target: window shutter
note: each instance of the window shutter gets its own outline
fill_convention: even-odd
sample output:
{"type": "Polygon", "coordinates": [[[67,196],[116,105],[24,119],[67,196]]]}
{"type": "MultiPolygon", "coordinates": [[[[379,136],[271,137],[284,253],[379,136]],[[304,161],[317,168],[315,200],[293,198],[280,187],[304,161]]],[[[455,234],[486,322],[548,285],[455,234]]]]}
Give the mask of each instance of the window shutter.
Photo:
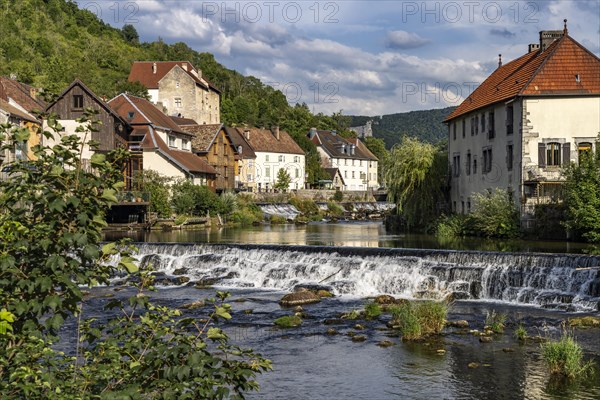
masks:
{"type": "Polygon", "coordinates": [[[546,167],[546,145],[543,143],[539,143],[538,146],[538,166],[542,168],[546,167]]]}
{"type": "Polygon", "coordinates": [[[570,162],[570,143],[566,143],[562,145],[563,154],[562,155],[562,165],[564,166],[568,166],[570,162]]]}

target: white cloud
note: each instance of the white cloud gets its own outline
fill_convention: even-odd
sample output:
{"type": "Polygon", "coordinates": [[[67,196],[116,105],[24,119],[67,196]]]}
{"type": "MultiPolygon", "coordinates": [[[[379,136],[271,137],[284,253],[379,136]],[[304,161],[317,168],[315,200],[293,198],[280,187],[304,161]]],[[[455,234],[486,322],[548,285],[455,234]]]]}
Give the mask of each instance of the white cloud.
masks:
{"type": "Polygon", "coordinates": [[[394,49],[410,49],[420,47],[430,43],[431,40],[425,39],[414,33],[410,33],[402,30],[388,32],[387,37],[387,47],[394,49]]]}

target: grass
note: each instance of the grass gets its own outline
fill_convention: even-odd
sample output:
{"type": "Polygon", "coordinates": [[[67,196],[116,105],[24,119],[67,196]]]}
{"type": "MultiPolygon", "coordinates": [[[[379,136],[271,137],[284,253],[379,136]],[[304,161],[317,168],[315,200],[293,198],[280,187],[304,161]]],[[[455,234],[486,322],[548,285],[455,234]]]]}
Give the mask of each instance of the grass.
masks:
{"type": "Polygon", "coordinates": [[[382,306],[376,303],[370,303],[366,305],[365,306],[365,318],[368,319],[373,319],[379,317],[382,313],[382,306]]]}
{"type": "Polygon", "coordinates": [[[302,323],[302,319],[297,316],[293,315],[291,316],[285,316],[278,318],[274,321],[274,324],[282,328],[291,328],[300,326],[302,323]]]}
{"type": "Polygon", "coordinates": [[[397,327],[402,333],[404,340],[418,340],[427,336],[439,334],[444,328],[448,311],[447,303],[430,301],[423,302],[408,302],[403,304],[391,306],[388,310],[392,313],[392,324],[397,327]]]}
{"type": "Polygon", "coordinates": [[[542,356],[546,363],[551,373],[557,375],[561,375],[571,379],[578,377],[585,377],[593,372],[593,366],[592,362],[584,362],[583,357],[583,352],[581,347],[575,340],[571,334],[564,333],[559,341],[550,341],[541,345],[542,352],[542,356]]]}
{"type": "Polygon", "coordinates": [[[516,338],[520,341],[524,341],[527,339],[528,333],[523,324],[519,324],[517,328],[514,333],[516,338]]]}
{"type": "Polygon", "coordinates": [[[487,326],[495,333],[503,333],[505,328],[507,319],[507,315],[503,313],[498,313],[494,310],[487,313],[485,324],[487,326]]]}

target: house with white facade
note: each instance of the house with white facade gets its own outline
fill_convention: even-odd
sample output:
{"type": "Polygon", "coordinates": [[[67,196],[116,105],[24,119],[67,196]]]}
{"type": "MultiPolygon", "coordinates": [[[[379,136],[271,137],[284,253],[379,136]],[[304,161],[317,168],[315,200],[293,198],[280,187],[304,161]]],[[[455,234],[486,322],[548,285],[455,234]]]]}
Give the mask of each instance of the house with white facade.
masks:
{"type": "Polygon", "coordinates": [[[172,179],[190,179],[196,184],[203,185],[215,190],[216,170],[192,152],[192,135],[186,132],[171,119],[147,100],[126,94],[120,94],[108,103],[126,122],[132,128],[129,137],[129,149],[132,153],[132,159],[136,160],[134,174],[143,170],[152,170],[172,179]]]}
{"type": "Polygon", "coordinates": [[[236,178],[236,189],[242,191],[255,192],[257,191],[256,168],[256,155],[254,151],[247,141],[244,138],[244,131],[234,127],[224,127],[237,150],[238,158],[236,178]]]}
{"type": "Polygon", "coordinates": [[[540,32],[539,43],[530,44],[526,54],[504,65],[500,61],[497,69],[447,117],[449,151],[448,156],[451,172],[451,207],[454,212],[467,213],[471,211],[473,195],[499,188],[504,189],[520,209],[525,228],[532,222],[534,207],[560,198],[563,179],[562,169],[570,163],[577,163],[582,153],[594,148],[600,131],[600,59],[568,35],[566,20],[564,30],[540,32]]]}
{"type": "Polygon", "coordinates": [[[220,124],[220,90],[202,75],[202,71],[197,69],[189,61],[136,61],[132,65],[128,81],[133,82],[138,81],[148,88],[151,102],[166,110],[167,115],[191,118],[199,124],[220,124]]]}
{"type": "Polygon", "coordinates": [[[280,169],[286,170],[291,179],[288,190],[305,189],[305,153],[287,132],[280,130],[278,126],[271,129],[249,128],[235,128],[238,132],[237,136],[232,135],[234,145],[242,150],[242,162],[246,154],[250,155],[240,166],[240,176],[241,182],[245,183],[249,190],[264,191],[272,191],[277,181],[277,177],[280,169]],[[253,151],[254,159],[249,151],[243,152],[246,145],[253,151]]]}
{"type": "Polygon", "coordinates": [[[316,145],[321,158],[321,163],[324,168],[338,168],[344,183],[343,190],[362,191],[375,190],[379,187],[378,178],[378,160],[357,137],[349,139],[339,136],[336,131],[327,131],[311,128],[308,134],[308,138],[316,145]]]}

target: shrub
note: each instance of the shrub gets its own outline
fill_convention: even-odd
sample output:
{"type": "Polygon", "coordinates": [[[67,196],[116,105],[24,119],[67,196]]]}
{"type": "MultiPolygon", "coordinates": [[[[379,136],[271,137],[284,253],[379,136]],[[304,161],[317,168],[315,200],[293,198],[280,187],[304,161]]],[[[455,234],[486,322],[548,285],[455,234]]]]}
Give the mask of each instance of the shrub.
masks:
{"type": "Polygon", "coordinates": [[[574,339],[571,335],[564,333],[559,341],[549,341],[541,345],[542,355],[551,373],[564,376],[571,379],[578,377],[585,377],[593,371],[593,364],[590,362],[585,363],[583,360],[583,352],[580,345],[574,339]]]}
{"type": "Polygon", "coordinates": [[[287,223],[287,219],[285,217],[276,215],[274,215],[270,217],[270,223],[273,224],[283,224],[287,223]]]}
{"type": "Polygon", "coordinates": [[[330,202],[327,204],[328,210],[328,215],[336,217],[342,216],[344,213],[344,209],[339,205],[336,203],[330,202]]]}
{"type": "Polygon", "coordinates": [[[424,302],[408,302],[392,306],[388,309],[392,315],[392,324],[398,327],[401,332],[404,340],[417,340],[430,335],[439,334],[444,328],[448,311],[447,303],[430,301],[424,302]]]}
{"type": "Polygon", "coordinates": [[[497,189],[490,194],[475,194],[473,198],[474,202],[474,209],[471,215],[474,228],[478,234],[487,237],[510,238],[519,236],[519,220],[518,211],[515,205],[506,192],[501,189],[497,189]]]}
{"type": "Polygon", "coordinates": [[[314,200],[295,196],[289,199],[289,203],[295,207],[301,212],[303,216],[310,218],[311,216],[320,215],[320,211],[318,206],[314,200]]]}
{"type": "Polygon", "coordinates": [[[149,212],[156,212],[160,217],[165,218],[169,217],[172,212],[170,202],[170,179],[167,177],[162,175],[155,171],[149,170],[142,172],[141,179],[141,184],[144,191],[150,193],[150,201],[149,212]]]}
{"type": "Polygon", "coordinates": [[[239,224],[243,226],[251,225],[259,222],[263,221],[263,212],[257,205],[252,204],[236,209],[229,217],[229,221],[235,224],[239,224]]]}
{"type": "Polygon", "coordinates": [[[382,313],[382,309],[380,304],[374,303],[370,303],[366,305],[365,306],[365,317],[368,319],[373,319],[379,317],[382,313]]]}
{"type": "Polygon", "coordinates": [[[172,185],[172,202],[176,212],[179,214],[183,214],[204,216],[208,213],[216,214],[222,212],[222,205],[221,200],[218,195],[205,186],[195,185],[191,180],[181,180],[172,185]]]}
{"type": "Polygon", "coordinates": [[[226,215],[228,215],[232,213],[238,209],[238,201],[237,196],[232,191],[226,191],[221,194],[220,198],[221,202],[221,207],[220,212],[226,215]]]}
{"type": "Polygon", "coordinates": [[[343,198],[344,196],[342,191],[338,189],[337,188],[332,198],[333,201],[339,202],[343,201],[343,198]]]}
{"type": "Polygon", "coordinates": [[[437,237],[443,239],[448,239],[466,236],[472,234],[472,219],[469,215],[457,214],[451,215],[444,215],[438,219],[435,231],[437,237]]]}
{"type": "Polygon", "coordinates": [[[507,319],[507,315],[503,313],[498,313],[494,310],[487,313],[485,323],[486,327],[487,326],[495,333],[503,333],[507,319]]]}

